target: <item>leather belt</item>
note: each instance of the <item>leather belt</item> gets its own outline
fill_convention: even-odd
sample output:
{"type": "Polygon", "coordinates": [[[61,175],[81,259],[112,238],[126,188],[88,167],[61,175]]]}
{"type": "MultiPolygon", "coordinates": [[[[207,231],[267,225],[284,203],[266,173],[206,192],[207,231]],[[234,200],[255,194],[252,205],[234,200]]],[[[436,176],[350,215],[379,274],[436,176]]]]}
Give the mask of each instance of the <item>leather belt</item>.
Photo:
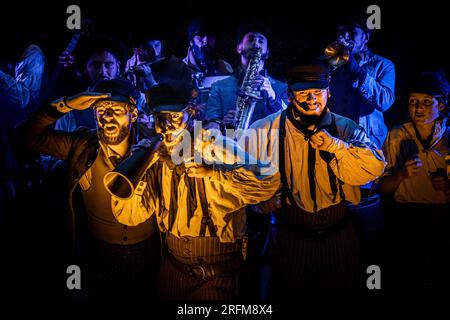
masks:
{"type": "Polygon", "coordinates": [[[219,275],[230,274],[235,272],[242,266],[243,262],[241,258],[234,258],[221,262],[212,264],[202,265],[191,265],[183,263],[176,259],[172,254],[168,254],[167,257],[172,264],[179,270],[185,273],[198,280],[204,280],[202,279],[212,278],[219,275]]]}

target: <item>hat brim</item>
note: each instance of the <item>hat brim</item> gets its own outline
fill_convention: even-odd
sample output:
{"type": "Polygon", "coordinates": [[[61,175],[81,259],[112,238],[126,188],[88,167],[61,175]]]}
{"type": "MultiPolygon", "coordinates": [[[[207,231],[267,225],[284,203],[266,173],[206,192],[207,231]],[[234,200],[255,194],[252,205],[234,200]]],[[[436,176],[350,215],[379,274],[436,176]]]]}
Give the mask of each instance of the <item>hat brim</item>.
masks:
{"type": "Polygon", "coordinates": [[[92,105],[93,107],[97,102],[106,101],[125,102],[127,102],[133,105],[135,105],[135,102],[133,98],[122,95],[113,94],[108,98],[96,100],[92,105]]]}
{"type": "Polygon", "coordinates": [[[110,100],[121,102],[132,102],[130,98],[130,97],[122,95],[114,94],[113,93],[109,99],[110,100]]]}
{"type": "Polygon", "coordinates": [[[290,85],[291,90],[295,91],[299,91],[309,89],[324,89],[328,87],[329,85],[330,84],[326,81],[309,81],[307,82],[297,82],[293,84],[290,85]]]}
{"type": "Polygon", "coordinates": [[[154,106],[151,108],[151,112],[154,113],[167,111],[170,112],[180,112],[184,110],[187,106],[184,104],[173,104],[167,105],[169,104],[163,104],[165,105],[160,105],[154,106]]]}

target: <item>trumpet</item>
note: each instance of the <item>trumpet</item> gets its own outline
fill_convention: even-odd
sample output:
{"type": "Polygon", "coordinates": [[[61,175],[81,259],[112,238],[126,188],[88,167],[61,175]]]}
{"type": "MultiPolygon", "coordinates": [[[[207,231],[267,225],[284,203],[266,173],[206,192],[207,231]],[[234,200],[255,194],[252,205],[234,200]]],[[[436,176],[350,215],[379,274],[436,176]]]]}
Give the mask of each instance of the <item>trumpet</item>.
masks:
{"type": "Polygon", "coordinates": [[[326,62],[335,69],[347,63],[350,57],[351,52],[354,44],[350,43],[346,44],[341,41],[335,41],[327,46],[324,51],[324,55],[323,57],[326,62]]]}

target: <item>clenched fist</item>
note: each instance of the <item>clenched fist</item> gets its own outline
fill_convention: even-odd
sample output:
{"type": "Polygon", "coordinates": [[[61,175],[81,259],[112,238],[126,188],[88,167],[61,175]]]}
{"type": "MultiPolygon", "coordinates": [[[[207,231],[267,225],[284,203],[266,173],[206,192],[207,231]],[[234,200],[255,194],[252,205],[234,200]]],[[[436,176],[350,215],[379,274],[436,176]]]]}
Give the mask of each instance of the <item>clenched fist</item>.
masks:
{"type": "Polygon", "coordinates": [[[409,160],[405,162],[405,167],[401,170],[401,174],[404,179],[410,178],[417,175],[420,171],[423,164],[419,157],[416,157],[416,158],[409,160]]]}
{"type": "Polygon", "coordinates": [[[334,139],[337,139],[333,137],[327,132],[327,131],[323,129],[314,134],[311,138],[311,143],[312,147],[322,151],[329,151],[329,147],[334,143],[334,139]]]}

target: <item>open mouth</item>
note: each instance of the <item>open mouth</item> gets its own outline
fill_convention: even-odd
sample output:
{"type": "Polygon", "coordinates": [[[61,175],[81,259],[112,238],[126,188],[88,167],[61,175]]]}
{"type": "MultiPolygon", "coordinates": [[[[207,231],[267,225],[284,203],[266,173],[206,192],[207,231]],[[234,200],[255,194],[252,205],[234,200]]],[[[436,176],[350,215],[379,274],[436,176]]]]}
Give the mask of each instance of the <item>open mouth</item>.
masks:
{"type": "Polygon", "coordinates": [[[308,104],[308,110],[306,111],[313,111],[311,112],[318,111],[320,107],[320,105],[318,104],[311,104],[313,105],[308,104]]]}
{"type": "Polygon", "coordinates": [[[111,124],[107,124],[103,126],[105,134],[112,135],[117,133],[119,129],[117,125],[111,124]]]}

